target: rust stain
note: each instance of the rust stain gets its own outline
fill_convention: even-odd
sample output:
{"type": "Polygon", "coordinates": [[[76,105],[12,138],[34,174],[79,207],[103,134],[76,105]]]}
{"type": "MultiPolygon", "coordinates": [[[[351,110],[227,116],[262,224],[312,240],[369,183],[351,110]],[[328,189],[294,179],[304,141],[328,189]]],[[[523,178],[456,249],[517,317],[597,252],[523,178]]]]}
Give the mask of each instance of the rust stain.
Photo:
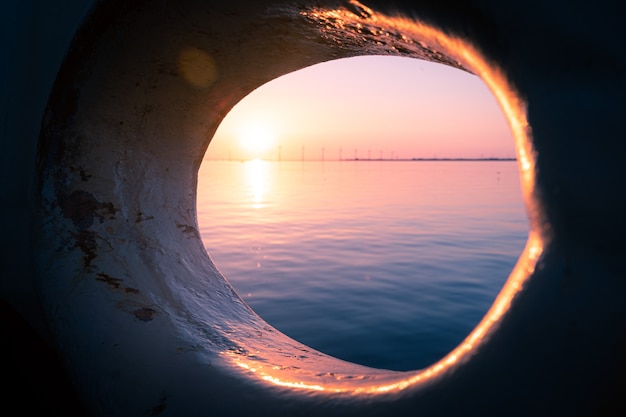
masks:
{"type": "Polygon", "coordinates": [[[130,287],[123,286],[123,279],[115,278],[108,274],[102,272],[97,274],[96,280],[107,284],[115,289],[119,289],[123,290],[126,294],[139,294],[140,292],[138,289],[130,287]]]}
{"type": "Polygon", "coordinates": [[[117,211],[112,202],[100,202],[89,192],[82,190],[75,190],[68,195],[63,195],[59,196],[59,204],[63,212],[64,217],[70,219],[78,230],[84,230],[92,226],[96,219],[102,224],[105,220],[110,220],[115,219],[115,215],[117,211]]]}
{"type": "Polygon", "coordinates": [[[98,273],[97,276],[96,280],[103,282],[117,289],[121,287],[122,280],[117,278],[114,278],[107,274],[103,273],[98,273]]]}
{"type": "Polygon", "coordinates": [[[92,175],[86,173],[84,169],[81,168],[79,172],[81,179],[84,182],[88,181],[92,176],[92,175]]]}
{"type": "Polygon", "coordinates": [[[195,237],[199,237],[199,234],[196,228],[192,226],[178,223],[176,223],[176,226],[180,229],[182,229],[183,233],[190,234],[194,235],[195,237]]]}
{"type": "Polygon", "coordinates": [[[82,190],[74,190],[69,195],[65,194],[59,195],[58,201],[64,217],[71,220],[76,230],[72,235],[75,240],[74,248],[79,248],[83,253],[83,264],[85,268],[88,268],[97,256],[97,245],[96,240],[97,234],[89,229],[97,219],[100,224],[107,220],[115,219],[116,207],[110,202],[100,202],[89,192],[82,190]]]}
{"type": "Polygon", "coordinates": [[[116,210],[112,202],[105,202],[100,204],[100,208],[96,211],[100,224],[106,220],[110,220],[115,219],[115,214],[117,210],[116,210]]]}
{"type": "Polygon", "coordinates": [[[137,211],[135,221],[135,223],[138,223],[143,221],[152,220],[154,219],[154,216],[148,215],[149,216],[144,215],[144,213],[140,211],[137,211]]]}
{"type": "Polygon", "coordinates": [[[149,322],[149,321],[153,320],[154,316],[157,312],[157,311],[151,308],[144,307],[133,311],[134,316],[138,319],[145,322],[149,322]]]}
{"type": "Polygon", "coordinates": [[[91,264],[91,263],[97,256],[96,250],[97,248],[96,237],[96,233],[92,231],[86,230],[81,230],[77,233],[74,233],[73,236],[75,240],[74,248],[79,247],[83,253],[83,267],[88,268],[91,264]]]}
{"type": "Polygon", "coordinates": [[[146,413],[150,416],[154,416],[158,415],[164,411],[166,407],[166,404],[168,397],[167,395],[163,394],[160,399],[158,404],[151,409],[146,413]]]}
{"type": "Polygon", "coordinates": [[[61,196],[59,199],[59,203],[65,218],[69,218],[78,229],[82,230],[87,228],[93,224],[93,218],[94,212],[99,208],[99,203],[92,194],[82,190],[75,190],[68,196],[61,196]]]}

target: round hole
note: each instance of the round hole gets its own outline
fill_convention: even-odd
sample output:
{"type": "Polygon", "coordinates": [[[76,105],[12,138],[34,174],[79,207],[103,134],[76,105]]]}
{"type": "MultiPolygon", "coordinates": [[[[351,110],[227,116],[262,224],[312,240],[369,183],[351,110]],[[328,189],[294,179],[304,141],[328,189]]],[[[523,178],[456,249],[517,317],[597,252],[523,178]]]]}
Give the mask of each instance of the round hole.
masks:
{"type": "Polygon", "coordinates": [[[316,65],[269,82],[242,100],[222,122],[209,147],[200,170],[198,186],[198,219],[201,237],[214,262],[247,303],[268,322],[291,337],[332,356],[373,367],[399,370],[420,369],[437,361],[461,342],[487,311],[514,266],[526,242],[528,231],[511,131],[493,95],[478,77],[443,65],[405,58],[357,57],[316,65]]]}

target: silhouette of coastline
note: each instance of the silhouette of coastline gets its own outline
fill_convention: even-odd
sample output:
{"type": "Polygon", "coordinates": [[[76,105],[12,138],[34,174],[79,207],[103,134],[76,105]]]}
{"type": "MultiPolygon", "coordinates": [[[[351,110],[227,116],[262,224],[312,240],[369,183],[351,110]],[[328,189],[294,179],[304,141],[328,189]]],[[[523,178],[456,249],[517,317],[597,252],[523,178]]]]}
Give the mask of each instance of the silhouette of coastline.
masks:
{"type": "Polygon", "coordinates": [[[517,158],[498,158],[494,157],[486,158],[438,158],[435,157],[431,158],[345,158],[340,160],[345,161],[517,161],[517,158]]]}

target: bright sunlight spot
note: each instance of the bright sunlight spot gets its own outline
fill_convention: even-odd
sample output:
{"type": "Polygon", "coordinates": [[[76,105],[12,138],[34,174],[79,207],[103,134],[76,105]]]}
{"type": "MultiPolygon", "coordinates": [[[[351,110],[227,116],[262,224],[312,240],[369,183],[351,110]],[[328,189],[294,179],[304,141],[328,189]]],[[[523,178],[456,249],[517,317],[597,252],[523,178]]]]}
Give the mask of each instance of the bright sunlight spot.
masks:
{"type": "Polygon", "coordinates": [[[259,159],[255,159],[246,162],[244,167],[246,180],[252,202],[252,208],[259,209],[264,207],[264,196],[268,190],[269,174],[269,169],[268,162],[259,159]]]}
{"type": "Polygon", "coordinates": [[[276,134],[274,131],[268,124],[261,120],[256,120],[252,119],[247,121],[240,129],[238,133],[238,145],[242,148],[242,152],[246,155],[246,159],[264,159],[268,157],[268,152],[271,151],[276,141],[276,134]]]}

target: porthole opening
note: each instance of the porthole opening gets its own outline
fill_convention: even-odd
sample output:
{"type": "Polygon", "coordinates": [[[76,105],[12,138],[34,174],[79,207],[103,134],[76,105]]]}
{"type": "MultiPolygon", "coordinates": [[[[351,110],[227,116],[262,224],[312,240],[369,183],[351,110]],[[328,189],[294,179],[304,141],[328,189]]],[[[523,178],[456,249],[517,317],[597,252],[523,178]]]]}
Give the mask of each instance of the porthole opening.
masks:
{"type": "Polygon", "coordinates": [[[199,171],[197,209],[201,238],[214,263],[246,302],[271,325],[300,342],[340,359],[378,368],[404,370],[425,368],[445,356],[469,334],[488,310],[524,248],[528,230],[511,130],[493,95],[477,76],[443,65],[414,59],[376,56],[344,59],[316,65],[269,82],[246,97],[226,116],[212,140],[199,171]]]}

